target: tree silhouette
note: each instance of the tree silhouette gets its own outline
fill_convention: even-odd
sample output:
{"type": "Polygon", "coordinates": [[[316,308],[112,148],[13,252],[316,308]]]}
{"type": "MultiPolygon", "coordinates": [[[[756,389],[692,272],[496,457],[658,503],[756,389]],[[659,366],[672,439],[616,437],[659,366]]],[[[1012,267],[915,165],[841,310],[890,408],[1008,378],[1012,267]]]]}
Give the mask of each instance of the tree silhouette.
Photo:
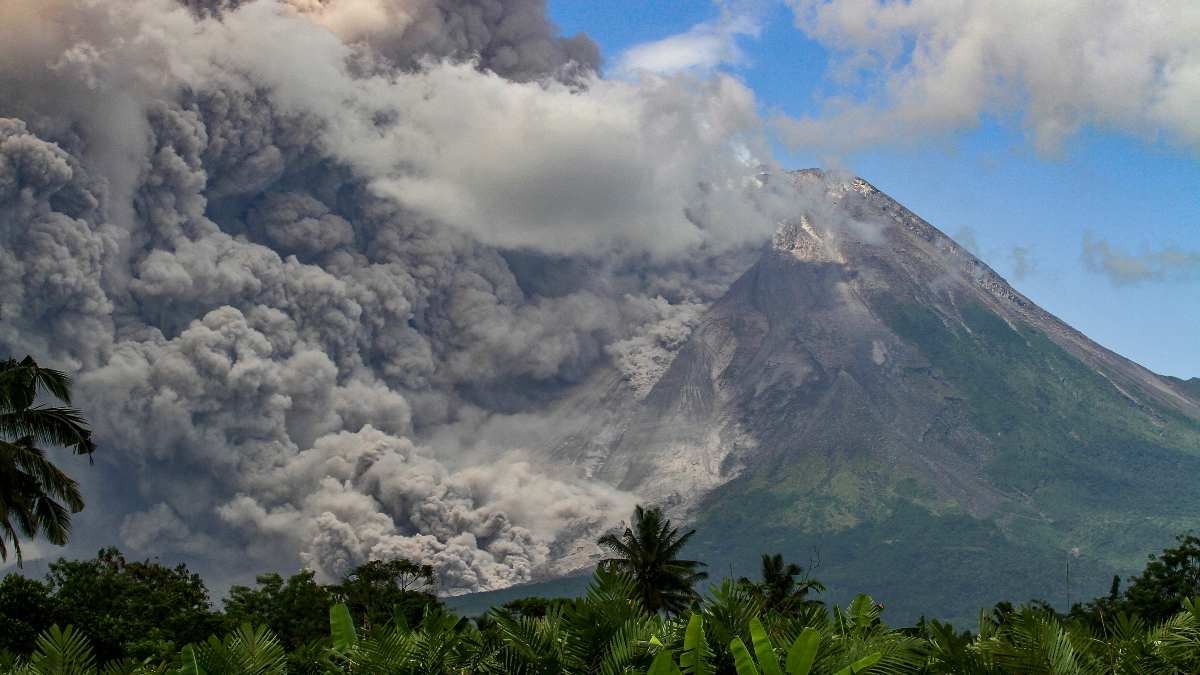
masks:
{"type": "Polygon", "coordinates": [[[646,510],[639,504],[634,511],[630,525],[620,536],[610,533],[601,537],[597,543],[613,556],[600,561],[600,566],[603,570],[627,575],[633,579],[635,592],[645,608],[651,612],[677,613],[687,608],[697,596],[694,585],[708,576],[701,569],[705,563],[678,558],[682,549],[694,534],[694,529],[681,535],[658,507],[646,510]]]}
{"type": "Polygon", "coordinates": [[[29,356],[18,362],[13,359],[0,361],[0,559],[7,560],[10,543],[18,562],[23,561],[19,538],[43,536],[52,543],[60,545],[66,542],[70,533],[70,514],[80,511],[84,505],[77,483],[47,459],[41,445],[69,448],[77,454],[91,455],[95,449],[89,429],[80,412],[70,406],[70,379],[63,372],[39,367],[29,356]],[[40,395],[48,395],[66,405],[54,406],[35,403],[40,395]]]}
{"type": "Polygon", "coordinates": [[[761,582],[756,583],[744,577],[738,581],[761,600],[764,609],[789,610],[815,601],[808,599],[809,594],[822,592],[826,589],[820,581],[807,577],[803,567],[795,563],[784,562],[782,554],[763,554],[761,558],[761,582]]]}
{"type": "Polygon", "coordinates": [[[427,564],[420,564],[404,559],[368,561],[352,570],[339,585],[333,587],[333,595],[335,599],[346,604],[360,625],[369,627],[380,626],[400,617],[411,626],[419,623],[427,607],[441,606],[436,594],[436,580],[433,568],[427,564]]]}

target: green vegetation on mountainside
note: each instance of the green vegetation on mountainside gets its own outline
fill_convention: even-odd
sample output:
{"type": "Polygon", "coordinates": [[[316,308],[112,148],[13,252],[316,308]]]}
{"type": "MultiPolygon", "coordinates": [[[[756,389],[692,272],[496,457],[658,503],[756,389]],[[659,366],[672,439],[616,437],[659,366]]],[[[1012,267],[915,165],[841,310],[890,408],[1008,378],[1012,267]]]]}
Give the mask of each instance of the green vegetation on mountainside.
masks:
{"type": "MultiPolygon", "coordinates": [[[[900,497],[887,500],[888,516],[839,530],[803,532],[774,522],[775,515],[806,508],[805,497],[764,501],[737,480],[710,502],[696,522],[699,532],[694,542],[698,557],[711,561],[713,568],[741,575],[753,566],[755,550],[778,550],[789,558],[816,563],[816,574],[827,584],[831,601],[846,602],[856,589],[873,594],[886,602],[890,615],[902,621],[911,621],[923,614],[967,626],[977,617],[978,608],[1006,598],[1045,598],[1061,606],[1065,601],[1064,559],[1068,546],[1055,547],[1016,542],[1008,538],[996,522],[959,514],[936,515],[900,497]]],[[[1071,561],[1072,596],[1094,595],[1105,590],[1114,573],[1135,570],[1116,567],[1088,552],[1071,561]]],[[[1169,542],[1172,535],[1162,532],[1157,544],[1169,542]]]]}
{"type": "Polygon", "coordinates": [[[1067,596],[1066,555],[1077,546],[1081,554],[1070,561],[1073,596],[1102,593],[1113,575],[1132,572],[1143,563],[1143,551],[1168,543],[1174,533],[1200,527],[1195,506],[1200,499],[1200,426],[1168,410],[1135,405],[1102,377],[1032,327],[1014,327],[981,306],[965,306],[953,321],[923,307],[906,305],[881,308],[889,327],[929,359],[929,374],[948,384],[962,400],[973,427],[990,440],[992,457],[986,469],[993,485],[1013,499],[990,519],[974,519],[951,502],[937,501],[924,476],[905,475],[871,457],[870,448],[836,457],[839,466],[829,466],[829,457],[795,456],[777,466],[753,468],[713,493],[696,521],[698,554],[719,569],[744,570],[754,562],[749,552],[770,549],[799,560],[820,557],[820,573],[835,600],[845,601],[851,587],[887,598],[890,610],[907,620],[936,607],[940,619],[970,620],[978,607],[1005,597],[1042,597],[1061,605],[1067,596]]]}
{"type": "MultiPolygon", "coordinates": [[[[1200,499],[1200,485],[1192,479],[1200,468],[1200,426],[1171,411],[1132,402],[1100,375],[1077,360],[1044,335],[1023,326],[1015,328],[979,306],[963,308],[960,325],[947,325],[936,313],[920,307],[894,307],[886,316],[893,330],[919,348],[940,376],[964,396],[973,425],[990,439],[995,453],[988,470],[999,488],[1027,498],[1031,512],[1058,537],[1067,533],[1083,538],[1098,529],[1122,529],[1120,524],[1136,520],[1140,534],[1145,526],[1165,532],[1179,531],[1197,524],[1194,506],[1200,499]]],[[[1142,540],[1114,553],[1135,556],[1148,543],[1142,540]]]]}

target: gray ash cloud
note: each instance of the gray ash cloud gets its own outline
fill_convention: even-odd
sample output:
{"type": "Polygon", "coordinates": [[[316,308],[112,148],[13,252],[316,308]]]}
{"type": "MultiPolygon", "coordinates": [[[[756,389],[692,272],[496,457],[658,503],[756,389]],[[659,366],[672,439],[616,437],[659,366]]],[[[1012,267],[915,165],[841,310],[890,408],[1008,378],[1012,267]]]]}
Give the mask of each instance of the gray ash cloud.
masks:
{"type": "MultiPolygon", "coordinates": [[[[373,0],[369,2],[352,2],[344,0],[286,0],[286,4],[326,26],[348,43],[362,43],[370,46],[373,56],[385,59],[390,65],[410,70],[418,68],[422,61],[432,59],[475,60],[480,67],[512,80],[537,80],[549,74],[569,78],[580,77],[599,69],[601,59],[598,46],[585,34],[564,37],[547,17],[545,0],[373,0]]],[[[180,0],[200,18],[217,18],[246,4],[245,0],[180,0]]]]}
{"type": "Polygon", "coordinates": [[[95,424],[101,447],[79,546],[118,541],[138,553],[184,556],[229,577],[306,564],[329,578],[370,557],[402,555],[435,563],[449,592],[501,587],[545,574],[569,550],[624,515],[637,498],[543,461],[532,438],[513,439],[504,418],[538,419],[538,401],[609,363],[633,370],[658,367],[746,259],[744,253],[768,236],[790,196],[753,181],[765,152],[751,94],[733,79],[648,78],[635,83],[599,79],[595,46],[586,37],[560,38],[537,1],[338,0],[227,2],[15,0],[0,11],[0,278],[0,353],[27,353],[78,373],[78,401],[95,424]]]}

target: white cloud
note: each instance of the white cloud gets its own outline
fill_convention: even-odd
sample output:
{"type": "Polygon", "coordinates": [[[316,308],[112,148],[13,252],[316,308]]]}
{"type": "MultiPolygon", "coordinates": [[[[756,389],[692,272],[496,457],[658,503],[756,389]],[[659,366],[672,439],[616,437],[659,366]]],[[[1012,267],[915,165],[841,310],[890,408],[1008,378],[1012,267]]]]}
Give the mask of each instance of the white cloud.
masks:
{"type": "Polygon", "coordinates": [[[668,74],[689,71],[709,71],[723,65],[740,65],[747,59],[738,42],[742,37],[758,37],[761,27],[756,11],[745,4],[722,3],[720,16],[716,19],[694,25],[688,31],[631,47],[620,56],[616,64],[616,74],[627,77],[642,72],[668,74]]]}
{"type": "Polygon", "coordinates": [[[984,116],[1018,113],[1038,150],[1054,153],[1068,137],[1087,126],[1104,127],[1200,148],[1200,43],[1200,5],[1190,0],[1166,0],[1149,4],[1135,0],[1009,0],[1002,2],[983,0],[789,0],[799,29],[834,53],[842,69],[858,79],[846,90],[867,93],[829,99],[825,114],[796,120],[782,118],[778,125],[791,144],[848,148],[942,134],[976,126],[984,116]]]}

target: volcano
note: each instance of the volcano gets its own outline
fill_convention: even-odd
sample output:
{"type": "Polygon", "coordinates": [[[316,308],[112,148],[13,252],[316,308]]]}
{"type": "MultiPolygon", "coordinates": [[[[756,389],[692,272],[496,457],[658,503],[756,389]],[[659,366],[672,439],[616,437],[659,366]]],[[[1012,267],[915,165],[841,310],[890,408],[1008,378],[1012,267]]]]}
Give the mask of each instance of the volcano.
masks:
{"type": "Polygon", "coordinates": [[[698,530],[692,555],[709,562],[715,573],[752,574],[760,554],[778,552],[805,565],[830,586],[832,600],[867,591],[886,603],[893,618],[912,619],[920,608],[964,623],[995,601],[1040,598],[1057,605],[1106,591],[1113,575],[1138,571],[1147,554],[1171,543],[1173,536],[1200,524],[1200,396],[1194,383],[1160,376],[1100,346],[1032,302],[963,247],[864,180],[808,170],[767,178],[790,181],[811,200],[777,231],[769,250],[714,303],[670,362],[644,372],[602,371],[561,403],[561,413],[587,416],[591,423],[559,441],[553,454],[669,510],[698,530]]]}

